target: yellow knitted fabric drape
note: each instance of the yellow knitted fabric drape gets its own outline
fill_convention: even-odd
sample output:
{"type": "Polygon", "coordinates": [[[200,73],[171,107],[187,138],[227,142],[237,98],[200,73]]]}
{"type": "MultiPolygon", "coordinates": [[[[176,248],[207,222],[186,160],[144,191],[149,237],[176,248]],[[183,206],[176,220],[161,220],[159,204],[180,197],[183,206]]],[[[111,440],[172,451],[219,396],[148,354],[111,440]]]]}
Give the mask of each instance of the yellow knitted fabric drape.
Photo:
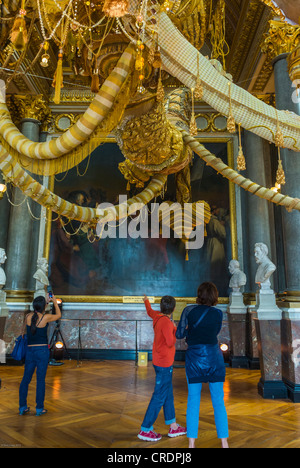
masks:
{"type": "Polygon", "coordinates": [[[58,158],[48,160],[40,159],[32,159],[19,153],[18,151],[14,149],[5,141],[3,137],[0,137],[0,143],[14,159],[20,163],[22,167],[32,173],[45,176],[49,176],[65,172],[76,166],[91,154],[104,140],[118,124],[122,118],[127,105],[130,101],[130,97],[132,78],[132,73],[128,75],[115,99],[113,106],[109,112],[90,137],[83,143],[74,149],[58,158]]]}
{"type": "Polygon", "coordinates": [[[112,109],[114,105],[116,97],[122,88],[130,72],[136,52],[131,44],[126,49],[122,55],[113,71],[104,83],[87,110],[76,123],[66,132],[58,138],[46,142],[40,143],[33,142],[24,136],[13,123],[7,107],[4,103],[0,104],[0,134],[9,146],[16,152],[31,159],[40,160],[50,160],[58,158],[69,153],[87,140],[112,109]]]}
{"type": "MultiPolygon", "coordinates": [[[[199,71],[204,93],[203,100],[216,110],[225,116],[229,116],[229,80],[218,71],[207,58],[200,54],[194,46],[187,41],[165,13],[160,13],[159,22],[159,44],[164,69],[190,89],[195,87],[197,76],[197,58],[199,53],[199,71]]],[[[231,98],[232,112],[237,124],[271,142],[275,142],[275,136],[279,125],[284,137],[284,147],[300,152],[300,116],[287,111],[279,111],[261,101],[242,88],[232,83],[231,88],[231,98]]],[[[151,36],[149,36],[147,44],[151,45],[151,36]]]]}
{"type": "MultiPolygon", "coordinates": [[[[0,147],[0,168],[4,175],[7,181],[11,182],[21,190],[26,195],[41,205],[60,215],[70,219],[74,219],[94,226],[98,223],[100,219],[119,219],[121,213],[125,213],[124,206],[119,206],[108,208],[101,213],[97,209],[79,206],[71,203],[61,198],[39,183],[22,168],[19,163],[12,158],[4,149],[0,147]]],[[[167,179],[167,175],[159,175],[151,179],[149,184],[139,195],[128,200],[126,206],[128,209],[134,203],[140,203],[147,204],[154,198],[159,195],[163,188],[167,179]]]]}

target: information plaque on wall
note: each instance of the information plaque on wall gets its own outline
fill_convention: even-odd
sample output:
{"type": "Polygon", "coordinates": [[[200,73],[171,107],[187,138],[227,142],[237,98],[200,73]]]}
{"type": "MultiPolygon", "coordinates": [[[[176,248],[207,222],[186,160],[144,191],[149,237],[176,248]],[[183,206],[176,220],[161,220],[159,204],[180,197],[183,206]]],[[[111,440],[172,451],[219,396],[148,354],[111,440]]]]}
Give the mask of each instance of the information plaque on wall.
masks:
{"type": "MultiPolygon", "coordinates": [[[[123,296],[123,303],[143,303],[144,301],[144,296],[123,296]]],[[[151,297],[147,296],[150,303],[155,303],[155,297],[151,297]]]]}
{"type": "Polygon", "coordinates": [[[179,321],[181,317],[181,315],[184,309],[187,305],[187,303],[185,302],[178,302],[177,301],[175,310],[173,314],[173,320],[179,321]]]}

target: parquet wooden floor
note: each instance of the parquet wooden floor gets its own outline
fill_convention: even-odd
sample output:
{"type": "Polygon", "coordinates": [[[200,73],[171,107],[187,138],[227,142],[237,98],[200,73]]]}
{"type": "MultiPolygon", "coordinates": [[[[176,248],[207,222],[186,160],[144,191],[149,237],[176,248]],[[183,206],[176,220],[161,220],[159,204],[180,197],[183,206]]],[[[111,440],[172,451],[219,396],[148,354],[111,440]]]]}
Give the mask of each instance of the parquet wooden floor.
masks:
{"type": "MultiPolygon", "coordinates": [[[[31,415],[18,416],[18,391],[24,368],[15,366],[0,366],[2,385],[0,392],[0,448],[132,448],[189,448],[186,436],[171,439],[167,437],[168,428],[165,426],[162,411],[155,425],[155,430],[162,433],[163,439],[157,443],[140,442],[137,435],[153,390],[155,374],[151,363],[145,368],[136,368],[134,361],[83,361],[79,367],[76,361],[66,361],[62,367],[49,367],[46,384],[46,400],[47,416],[35,417],[35,376],[30,386],[28,402],[32,409],[31,415]]],[[[261,372],[228,368],[225,386],[225,395],[229,421],[231,448],[300,448],[300,406],[287,400],[273,401],[262,399],[256,391],[261,372]]],[[[213,412],[208,387],[204,385],[201,405],[199,437],[196,448],[219,448],[220,444],[216,435],[213,412]]],[[[177,421],[185,426],[187,391],[184,368],[179,366],[174,368],[174,390],[177,421]]]]}

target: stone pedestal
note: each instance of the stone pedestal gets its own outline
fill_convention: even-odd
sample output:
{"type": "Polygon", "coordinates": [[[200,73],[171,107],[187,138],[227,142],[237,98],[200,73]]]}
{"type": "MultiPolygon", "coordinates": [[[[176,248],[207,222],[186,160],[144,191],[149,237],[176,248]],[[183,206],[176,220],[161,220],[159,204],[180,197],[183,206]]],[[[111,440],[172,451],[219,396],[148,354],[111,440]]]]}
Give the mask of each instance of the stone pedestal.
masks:
{"type": "Polygon", "coordinates": [[[258,392],[264,399],[286,399],[288,396],[287,389],[282,379],[281,345],[281,324],[279,320],[261,320],[255,319],[258,342],[258,348],[260,360],[261,378],[258,384],[258,392]]]}
{"type": "Polygon", "coordinates": [[[260,369],[259,360],[259,356],[257,342],[257,336],[255,323],[255,319],[257,319],[257,314],[254,306],[248,306],[247,309],[247,349],[246,353],[248,358],[249,366],[250,369],[260,369]]]}
{"type": "Polygon", "coordinates": [[[282,316],[282,312],[276,304],[276,297],[274,292],[270,289],[260,289],[256,294],[256,306],[257,316],[259,320],[281,320],[282,316]]]}
{"type": "Polygon", "coordinates": [[[6,303],[6,293],[2,290],[0,290],[0,340],[3,340],[4,332],[5,328],[6,320],[8,316],[9,310],[6,303]]]}
{"type": "Polygon", "coordinates": [[[245,306],[243,301],[243,297],[242,293],[239,292],[235,293],[231,293],[227,312],[228,316],[231,345],[230,356],[230,361],[231,367],[236,368],[249,368],[248,358],[246,357],[247,339],[247,321],[246,323],[247,315],[247,310],[245,306]]]}
{"type": "Polygon", "coordinates": [[[269,289],[268,291],[259,291],[257,294],[257,319],[255,319],[255,323],[258,342],[258,349],[261,373],[261,378],[258,384],[258,392],[263,398],[270,399],[283,399],[287,398],[287,390],[282,378],[282,365],[281,342],[281,320],[282,312],[276,305],[275,293],[269,289]]]}
{"type": "Polygon", "coordinates": [[[282,367],[283,381],[286,385],[288,396],[294,403],[300,403],[300,324],[300,307],[296,308],[283,308],[282,313],[282,367]]]}

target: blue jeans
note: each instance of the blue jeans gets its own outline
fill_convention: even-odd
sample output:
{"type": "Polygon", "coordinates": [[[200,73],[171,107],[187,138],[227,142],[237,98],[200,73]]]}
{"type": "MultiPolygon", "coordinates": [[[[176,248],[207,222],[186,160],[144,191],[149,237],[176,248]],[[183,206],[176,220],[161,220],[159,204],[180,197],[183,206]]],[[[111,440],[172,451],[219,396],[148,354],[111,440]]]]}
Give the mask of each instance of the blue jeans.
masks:
{"type": "Polygon", "coordinates": [[[45,380],[48,366],[49,358],[50,354],[48,346],[36,346],[34,347],[28,347],[26,355],[24,375],[22,381],[20,385],[19,394],[19,407],[20,411],[27,409],[27,402],[28,388],[34,373],[36,369],[37,380],[36,393],[36,410],[44,410],[45,388],[45,380]]]}
{"type": "MultiPolygon", "coordinates": [[[[215,383],[210,383],[209,386],[214,412],[215,421],[218,438],[227,438],[229,437],[227,413],[224,402],[224,397],[223,382],[217,382],[215,383]]],[[[188,382],[188,393],[187,416],[187,437],[196,439],[198,437],[199,419],[202,384],[200,383],[195,383],[189,384],[188,382]]]]}
{"type": "Polygon", "coordinates": [[[156,373],[156,377],[155,388],[143,421],[141,428],[141,430],[147,432],[153,429],[153,425],[157,418],[162,407],[163,407],[165,422],[168,426],[176,421],[175,416],[173,389],[172,379],[173,375],[173,366],[165,368],[153,365],[156,373]]]}

